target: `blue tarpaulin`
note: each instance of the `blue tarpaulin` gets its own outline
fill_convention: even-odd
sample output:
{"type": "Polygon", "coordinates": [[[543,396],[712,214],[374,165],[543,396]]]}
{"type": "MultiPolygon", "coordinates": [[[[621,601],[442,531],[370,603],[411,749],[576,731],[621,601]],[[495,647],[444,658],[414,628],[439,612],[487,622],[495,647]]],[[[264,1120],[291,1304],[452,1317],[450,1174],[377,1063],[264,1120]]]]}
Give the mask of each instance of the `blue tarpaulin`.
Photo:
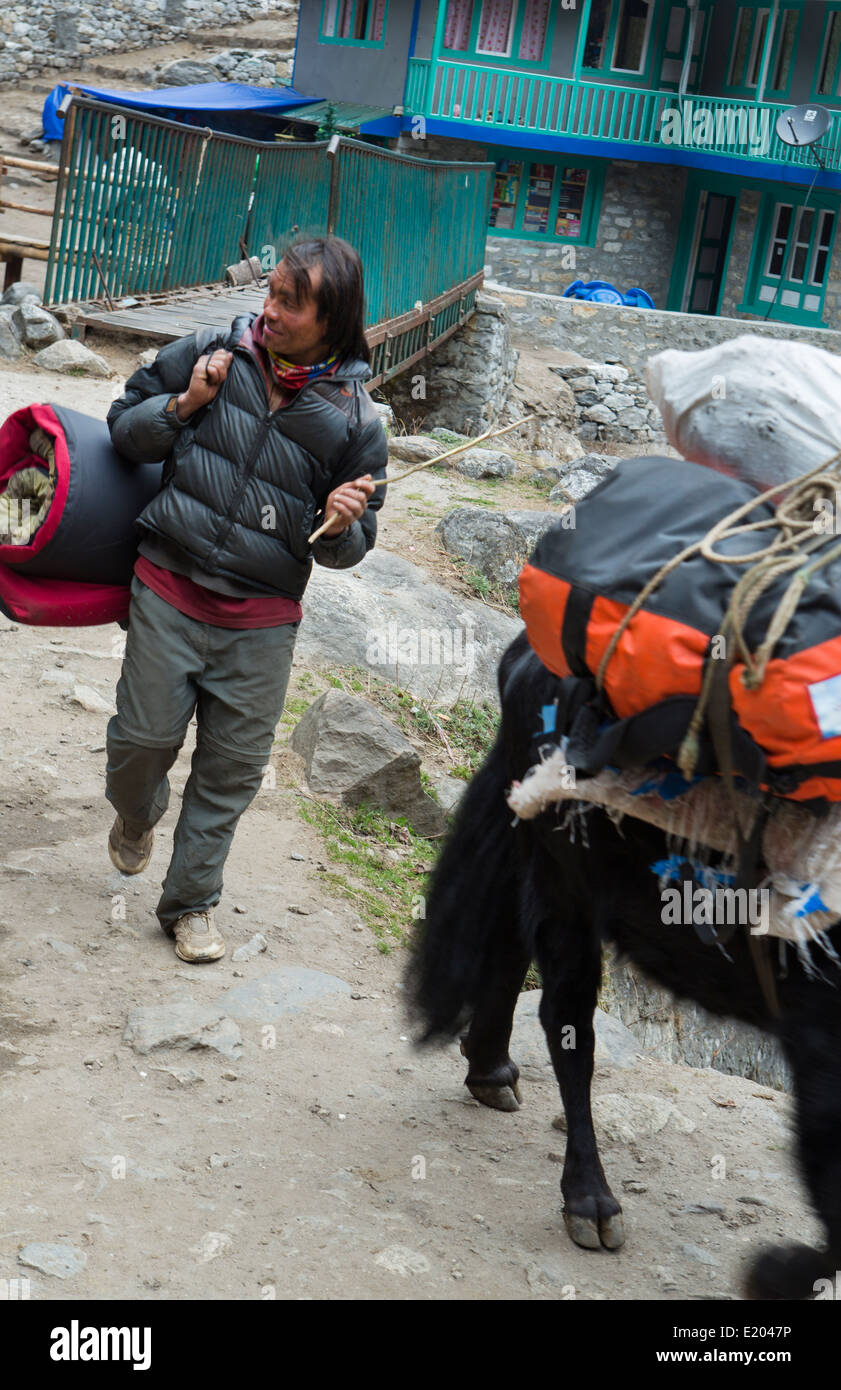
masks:
{"type": "MultiPolygon", "coordinates": [[[[79,83],[72,84],[73,88],[92,98],[138,109],[153,111],[170,119],[183,120],[188,114],[238,112],[269,115],[282,112],[285,108],[315,102],[320,98],[302,96],[290,87],[257,87],[235,82],[216,82],[184,86],[179,86],[136,92],[101,89],[79,83]]],[[[69,84],[59,83],[49,94],[44,104],[42,116],[45,139],[62,140],[63,122],[57,115],[57,109],[69,89],[69,84]]],[[[188,123],[195,124],[195,118],[188,123]]]]}

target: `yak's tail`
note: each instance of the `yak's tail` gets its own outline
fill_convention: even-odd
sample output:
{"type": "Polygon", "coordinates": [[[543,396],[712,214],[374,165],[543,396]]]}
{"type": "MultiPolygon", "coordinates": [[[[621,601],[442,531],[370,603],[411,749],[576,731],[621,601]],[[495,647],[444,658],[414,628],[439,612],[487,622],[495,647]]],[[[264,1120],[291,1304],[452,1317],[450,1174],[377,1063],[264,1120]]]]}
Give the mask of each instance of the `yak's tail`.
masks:
{"type": "Polygon", "coordinates": [[[518,931],[515,816],[504,799],[509,779],[501,730],[495,745],[464,792],[456,818],[434,870],[406,983],[410,1015],[420,1028],[420,1042],[455,1036],[466,1025],[476,1006],[487,953],[495,931],[518,931]]]}

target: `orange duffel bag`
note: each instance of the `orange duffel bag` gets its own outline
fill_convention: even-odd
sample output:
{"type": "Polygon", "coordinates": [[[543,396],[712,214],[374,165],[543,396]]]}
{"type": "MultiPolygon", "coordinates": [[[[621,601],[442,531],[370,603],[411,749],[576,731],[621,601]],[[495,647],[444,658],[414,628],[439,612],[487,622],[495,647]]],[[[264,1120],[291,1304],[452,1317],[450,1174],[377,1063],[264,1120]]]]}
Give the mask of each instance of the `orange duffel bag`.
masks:
{"type": "MultiPolygon", "coordinates": [[[[828,535],[820,567],[809,568],[808,582],[762,668],[761,681],[752,681],[740,648],[726,654],[722,629],[735,585],[745,573],[746,565],[707,558],[697,550],[665,573],[627,623],[605,662],[611,640],[643,590],[675,556],[704,538],[721,520],[760,495],[746,484],[681,459],[627,458],[575,509],[573,517],[544,535],[520,575],[520,605],[530,644],[546,667],[562,678],[561,725],[566,711],[575,712],[557,732],[568,737],[567,760],[584,776],[608,766],[638,766],[665,756],[677,760],[695,715],[710,662],[727,657],[733,770],[752,786],[819,808],[826,801],[841,801],[841,535],[828,535]]],[[[761,648],[792,573],[775,578],[746,611],[742,631],[749,655],[761,648]]],[[[715,544],[718,557],[751,553],[780,535],[773,503],[759,500],[742,521],[764,521],[769,529],[729,536],[715,544]]],[[[698,731],[697,776],[720,770],[706,724],[698,731]]]]}

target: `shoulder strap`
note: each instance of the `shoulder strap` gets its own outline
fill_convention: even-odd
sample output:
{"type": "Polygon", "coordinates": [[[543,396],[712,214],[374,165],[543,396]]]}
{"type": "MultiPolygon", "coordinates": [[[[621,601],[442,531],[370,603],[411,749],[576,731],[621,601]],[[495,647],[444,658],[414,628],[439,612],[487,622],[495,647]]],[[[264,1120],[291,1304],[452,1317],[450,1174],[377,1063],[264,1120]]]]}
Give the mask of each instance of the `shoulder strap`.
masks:
{"type": "MultiPolygon", "coordinates": [[[[230,352],[241,338],[245,330],[249,326],[252,316],[246,313],[237,316],[232,323],[231,328],[224,340],[219,346],[230,352]]],[[[195,337],[199,356],[203,355],[218,338],[220,330],[206,326],[197,330],[195,337]]]]}

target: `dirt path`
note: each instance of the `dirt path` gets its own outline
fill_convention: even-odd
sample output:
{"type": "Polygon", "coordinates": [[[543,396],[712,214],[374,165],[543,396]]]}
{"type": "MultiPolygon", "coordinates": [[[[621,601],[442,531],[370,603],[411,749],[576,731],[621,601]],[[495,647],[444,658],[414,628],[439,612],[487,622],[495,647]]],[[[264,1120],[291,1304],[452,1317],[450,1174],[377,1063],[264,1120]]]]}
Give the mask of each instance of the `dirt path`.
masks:
{"type": "MultiPolygon", "coordinates": [[[[251,960],[190,969],[176,960],[153,915],[188,763],[192,733],[173,773],[173,803],[161,826],[152,867],[137,880],[121,879],[105,855],[109,809],[102,796],[106,713],[69,702],[74,684],[89,688],[109,706],[119,671],[120,629],[25,629],[0,618],[0,939],[0,1101],[4,1116],[4,1184],[0,1206],[0,1279],[30,1276],[32,1297],[184,1297],[568,1298],[692,1298],[732,1296],[746,1248],[811,1226],[790,1167],[787,1100],[750,1082],[642,1059],[628,1068],[603,1055],[594,1084],[606,1170],[626,1209],[630,1240],[618,1256],[594,1255],[570,1246],[559,1218],[558,1096],[527,996],[513,1052],[526,1065],[526,1105],[513,1117],[483,1110],[465,1092],[457,1049],[420,1056],[410,1046],[402,1004],[403,951],[383,957],[371,933],[323,882],[324,849],[318,833],[302,821],[295,758],[276,744],[277,786],[262,792],[241,822],[230,858],[220,921],[233,949],[261,932],[269,948],[251,960]],[[136,1052],[122,1037],[133,1010],[191,1004],[234,1019],[242,1040],[232,1056],[207,1047],[136,1052]],[[22,1250],[43,1243],[70,1248],[79,1270],[64,1280],[17,1263],[22,1250]]],[[[423,538],[466,481],[422,473],[383,518],[382,544],[399,550],[423,538]]],[[[59,400],[103,417],[117,383],[60,378],[26,367],[0,373],[3,413],[32,400],[59,400]]]]}
{"type": "Polygon", "coordinates": [[[482,1110],[465,1093],[457,1049],[420,1056],[409,1045],[401,998],[402,953],[383,958],[367,928],[320,884],[321,842],[296,814],[297,791],[283,779],[260,795],[241,823],[229,862],[221,919],[232,948],[262,932],[269,949],[252,960],[190,969],[177,961],[152,915],[189,757],[183,752],[173,776],[174,804],[162,823],[152,869],[134,881],[113,872],[103,846],[110,818],[102,794],[105,715],[69,705],[59,681],[68,674],[108,698],[119,668],[111,646],[119,630],[16,630],[3,619],[0,634],[4,692],[0,768],[0,1094],[4,1116],[4,1187],[0,1225],[0,1279],[29,1274],[33,1297],[232,1298],[286,1297],[564,1298],[661,1298],[728,1297],[747,1245],[811,1225],[790,1172],[787,1101],[742,1080],[641,1059],[632,1069],[602,1061],[595,1081],[607,1172],[626,1206],[630,1236],[620,1255],[595,1255],[570,1246],[559,1221],[557,1096],[527,1017],[514,1055],[527,1059],[524,1108],[513,1117],[482,1110]],[[223,993],[253,985],[246,1000],[226,999],[243,1038],[235,1058],[205,1047],[184,1051],[169,1046],[141,1056],[122,1040],[127,1018],[136,1009],[194,1001],[211,1009],[223,993]],[[69,1246],[86,1262],[65,1281],[18,1265],[19,1251],[34,1242],[69,1246]],[[713,1211],[678,1213],[688,1205],[707,1203],[713,1211]],[[716,1179],[716,1155],[724,1159],[726,1177],[716,1179]]]}
{"type": "MultiPolygon", "coordinates": [[[[593,1086],[605,1168],[626,1209],[628,1244],[618,1255],[594,1254],[571,1246],[560,1221],[558,1097],[533,1015],[535,996],[525,998],[512,1052],[524,1066],[525,1106],[514,1116],[487,1111],[468,1098],[457,1048],[420,1056],[409,1044],[402,997],[403,952],[382,956],[371,933],[323,882],[324,849],[317,832],[301,820],[294,762],[277,743],[277,786],[262,792],[241,822],[230,858],[220,921],[231,945],[222,963],[191,969],[177,961],[153,914],[189,762],[191,736],[173,774],[173,805],[162,823],[151,870],[127,881],[110,866],[104,843],[111,817],[103,793],[106,712],[70,703],[73,685],[89,687],[109,706],[119,671],[120,629],[26,630],[0,618],[0,1103],[4,1117],[4,1168],[0,1202],[0,1280],[28,1276],[32,1298],[49,1298],[688,1299],[732,1297],[749,1246],[814,1231],[791,1167],[788,1101],[747,1081],[604,1051],[593,1086]],[[205,1046],[138,1051],[123,1038],[130,1016],[134,1027],[204,1030],[205,1046]],[[237,963],[231,952],[260,932],[267,951],[237,963]]],[[[455,500],[489,495],[468,480],[421,473],[406,491],[393,490],[379,541],[457,586],[431,538],[433,522],[455,500]]],[[[21,366],[0,372],[0,417],[33,400],[57,401],[102,417],[136,358],[132,343],[103,349],[120,377],[112,382],[61,378],[21,366]]],[[[44,96],[28,87],[4,92],[3,133],[30,126],[44,96]]],[[[504,505],[542,506],[535,491],[508,484],[493,499],[504,505]]],[[[151,58],[134,53],[109,59],[117,83],[121,69],[151,58]]],[[[21,201],[51,196],[36,180],[23,180],[21,201]]],[[[178,44],[168,56],[202,56],[200,49],[178,44]]],[[[45,218],[20,226],[42,236],[45,218]]]]}

